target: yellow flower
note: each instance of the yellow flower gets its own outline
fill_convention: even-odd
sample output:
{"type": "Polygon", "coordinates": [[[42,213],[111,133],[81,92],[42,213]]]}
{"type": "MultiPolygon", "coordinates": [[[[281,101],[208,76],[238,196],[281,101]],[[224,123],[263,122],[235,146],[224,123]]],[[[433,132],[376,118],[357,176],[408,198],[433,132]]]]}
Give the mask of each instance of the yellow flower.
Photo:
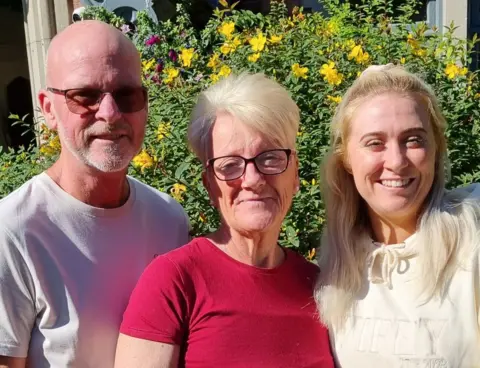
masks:
{"type": "Polygon", "coordinates": [[[221,5],[226,8],[229,6],[228,2],[225,0],[219,0],[220,5],[221,5]]]}
{"type": "Polygon", "coordinates": [[[220,78],[218,74],[212,74],[211,73],[210,78],[212,82],[212,83],[216,83],[220,78]]]}
{"type": "Polygon", "coordinates": [[[216,69],[219,64],[219,55],[216,53],[214,53],[210,58],[207,64],[207,67],[214,69],[216,69]]]}
{"type": "Polygon", "coordinates": [[[340,26],[337,20],[330,19],[328,22],[324,22],[316,28],[316,33],[317,35],[327,37],[327,38],[332,36],[336,33],[337,33],[340,27],[340,26]]]}
{"type": "Polygon", "coordinates": [[[232,40],[225,42],[220,48],[221,53],[225,55],[227,55],[230,53],[234,52],[241,43],[241,42],[238,36],[232,40]]]}
{"type": "Polygon", "coordinates": [[[231,40],[231,42],[233,49],[232,51],[235,51],[237,47],[241,45],[241,41],[239,37],[237,36],[235,37],[234,38],[232,42],[231,40]]]}
{"type": "Polygon", "coordinates": [[[259,59],[260,55],[260,53],[255,53],[248,56],[248,61],[253,62],[253,63],[257,61],[259,59]]]}
{"type": "Polygon", "coordinates": [[[218,74],[219,77],[225,77],[231,74],[231,69],[230,67],[226,65],[222,65],[222,66],[219,71],[218,74]]]}
{"type": "Polygon", "coordinates": [[[253,51],[258,52],[263,50],[265,46],[266,40],[266,38],[261,31],[259,32],[258,32],[256,36],[250,39],[249,42],[252,47],[253,51]]]}
{"type": "Polygon", "coordinates": [[[194,48],[189,48],[187,49],[182,49],[180,53],[179,57],[184,67],[190,67],[191,65],[192,60],[194,57],[195,53],[194,48]]]}
{"type": "Polygon", "coordinates": [[[308,68],[306,67],[302,67],[298,64],[300,63],[296,63],[291,66],[291,68],[293,73],[297,78],[301,78],[305,79],[307,78],[308,68]]]}
{"type": "Polygon", "coordinates": [[[220,48],[220,52],[225,55],[228,55],[232,50],[232,48],[230,44],[228,43],[224,43],[220,48]]]}
{"type": "Polygon", "coordinates": [[[420,57],[425,57],[427,53],[427,50],[425,49],[419,48],[421,49],[417,49],[413,50],[413,54],[420,57]]]}
{"type": "Polygon", "coordinates": [[[361,45],[355,45],[351,50],[350,54],[348,56],[348,60],[356,59],[354,60],[359,64],[367,63],[369,60],[369,56],[368,52],[364,52],[361,45]]]}
{"type": "Polygon", "coordinates": [[[308,186],[309,185],[308,181],[307,181],[303,179],[302,178],[301,183],[303,186],[308,186]]]}
{"type": "Polygon", "coordinates": [[[354,41],[355,40],[350,39],[346,41],[345,46],[348,49],[353,49],[356,45],[354,41]]]}
{"type": "Polygon", "coordinates": [[[329,20],[327,24],[327,31],[329,35],[332,35],[338,32],[339,28],[339,24],[338,21],[334,20],[329,20]]]}
{"type": "Polygon", "coordinates": [[[340,96],[333,96],[329,95],[328,94],[327,99],[330,101],[338,104],[339,103],[342,101],[342,97],[340,96]]]}
{"type": "Polygon", "coordinates": [[[316,252],[315,248],[311,248],[313,249],[309,250],[306,256],[306,259],[310,261],[314,261],[313,260],[315,256],[316,252]]]}
{"type": "Polygon", "coordinates": [[[446,67],[444,71],[448,78],[449,79],[453,79],[457,77],[458,76],[463,76],[467,74],[468,70],[467,68],[463,67],[463,68],[453,63],[449,63],[446,67]]]}
{"type": "Polygon", "coordinates": [[[142,68],[144,73],[146,73],[151,70],[156,63],[156,60],[153,58],[149,60],[146,60],[142,61],[142,68]]]}
{"type": "Polygon", "coordinates": [[[407,39],[407,44],[411,46],[414,49],[419,48],[420,46],[419,42],[416,40],[414,38],[413,34],[408,34],[407,39]]]}
{"type": "Polygon", "coordinates": [[[61,145],[60,140],[58,135],[56,135],[40,147],[40,152],[45,155],[50,156],[52,156],[58,154],[61,150],[61,145]]]}
{"type": "Polygon", "coordinates": [[[401,65],[402,64],[405,64],[406,62],[405,56],[404,58],[403,56],[400,60],[401,65]]]}
{"type": "Polygon", "coordinates": [[[166,123],[160,123],[157,129],[157,137],[158,141],[160,141],[165,138],[169,136],[170,136],[171,124],[170,122],[166,123]]]}
{"type": "Polygon", "coordinates": [[[218,32],[224,36],[225,38],[230,39],[235,29],[235,23],[233,22],[223,22],[218,28],[218,32]]]}
{"type": "Polygon", "coordinates": [[[168,84],[172,82],[179,74],[179,70],[175,68],[169,67],[164,70],[164,74],[168,75],[167,76],[164,80],[164,82],[168,84]]]}
{"type": "Polygon", "coordinates": [[[155,162],[154,158],[153,158],[148,154],[146,150],[143,150],[133,158],[132,163],[134,167],[139,168],[143,172],[144,170],[153,166],[155,162]]]}
{"type": "Polygon", "coordinates": [[[327,64],[323,64],[320,70],[319,69],[320,74],[324,76],[324,80],[328,82],[329,84],[334,85],[340,85],[343,79],[343,74],[339,73],[338,72],[333,61],[331,61],[327,64]]]}
{"type": "Polygon", "coordinates": [[[281,35],[271,35],[270,39],[269,37],[269,42],[272,44],[276,44],[280,43],[281,39],[282,41],[283,36],[281,35]]]}
{"type": "Polygon", "coordinates": [[[185,185],[177,183],[175,183],[171,189],[170,191],[173,198],[180,202],[183,201],[183,195],[186,191],[187,189],[185,185]]]}

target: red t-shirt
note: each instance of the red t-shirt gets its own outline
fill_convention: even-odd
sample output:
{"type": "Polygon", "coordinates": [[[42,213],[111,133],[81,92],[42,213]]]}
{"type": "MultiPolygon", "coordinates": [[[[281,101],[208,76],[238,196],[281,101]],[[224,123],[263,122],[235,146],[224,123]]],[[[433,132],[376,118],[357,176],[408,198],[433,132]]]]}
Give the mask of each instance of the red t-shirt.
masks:
{"type": "Polygon", "coordinates": [[[121,333],[137,338],[178,345],[182,348],[179,367],[197,368],[201,367],[216,368],[224,367],[299,368],[334,367],[330,350],[327,330],[318,320],[313,294],[313,287],[319,269],[294,252],[286,249],[286,260],[275,269],[263,269],[243,264],[230,257],[205,238],[197,238],[185,246],[158,257],[148,266],[133,292],[120,329],[121,333]]]}

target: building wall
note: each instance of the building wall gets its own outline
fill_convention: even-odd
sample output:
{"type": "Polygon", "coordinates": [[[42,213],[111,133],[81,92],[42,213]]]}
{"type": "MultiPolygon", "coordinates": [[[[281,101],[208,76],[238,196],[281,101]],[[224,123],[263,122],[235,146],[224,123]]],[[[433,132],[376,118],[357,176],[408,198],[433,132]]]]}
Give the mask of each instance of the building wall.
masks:
{"type": "Polygon", "coordinates": [[[443,1],[443,8],[442,10],[443,14],[442,18],[442,22],[444,26],[449,26],[452,20],[457,28],[455,32],[455,35],[460,38],[466,38],[468,29],[468,0],[436,0],[439,1],[443,1]]]}

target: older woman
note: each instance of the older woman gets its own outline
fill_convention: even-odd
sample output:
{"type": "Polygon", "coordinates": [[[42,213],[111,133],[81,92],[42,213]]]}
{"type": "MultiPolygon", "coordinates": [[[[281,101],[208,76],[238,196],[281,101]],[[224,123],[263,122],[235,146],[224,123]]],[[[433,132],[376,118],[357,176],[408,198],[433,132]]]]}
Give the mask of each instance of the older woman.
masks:
{"type": "Polygon", "coordinates": [[[433,92],[423,81],[399,67],[385,66],[365,72],[346,93],[332,123],[332,146],[324,167],[324,194],[327,210],[327,225],[322,262],[325,266],[319,279],[316,295],[318,307],[324,322],[329,325],[336,358],[340,367],[480,367],[480,268],[479,243],[480,187],[476,185],[451,191],[444,189],[446,158],[445,123],[433,92]]]}
{"type": "Polygon", "coordinates": [[[116,367],[263,367],[333,367],[327,331],[317,318],[313,290],[318,268],[292,251],[279,246],[278,239],[282,222],[290,207],[299,184],[295,143],[299,122],[298,108],[284,88],[260,74],[225,78],[201,94],[193,111],[189,133],[190,145],[204,166],[203,182],[213,204],[221,214],[221,224],[217,232],[195,239],[183,247],[155,259],[145,272],[134,291],[124,317],[117,352],[116,367]]]}

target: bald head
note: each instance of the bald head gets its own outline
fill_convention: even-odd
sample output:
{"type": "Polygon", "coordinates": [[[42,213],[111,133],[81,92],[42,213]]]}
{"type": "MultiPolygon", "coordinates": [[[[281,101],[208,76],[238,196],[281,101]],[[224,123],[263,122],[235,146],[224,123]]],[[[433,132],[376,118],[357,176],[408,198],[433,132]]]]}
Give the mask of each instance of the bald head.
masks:
{"type": "Polygon", "coordinates": [[[114,27],[103,22],[92,20],[87,20],[72,24],[53,38],[48,51],[46,71],[47,85],[59,88],[73,88],[77,86],[68,86],[70,76],[74,73],[83,73],[88,78],[88,66],[109,65],[115,67],[128,68],[131,74],[136,75],[141,79],[141,63],[139,54],[134,45],[123,33],[114,27]]]}

